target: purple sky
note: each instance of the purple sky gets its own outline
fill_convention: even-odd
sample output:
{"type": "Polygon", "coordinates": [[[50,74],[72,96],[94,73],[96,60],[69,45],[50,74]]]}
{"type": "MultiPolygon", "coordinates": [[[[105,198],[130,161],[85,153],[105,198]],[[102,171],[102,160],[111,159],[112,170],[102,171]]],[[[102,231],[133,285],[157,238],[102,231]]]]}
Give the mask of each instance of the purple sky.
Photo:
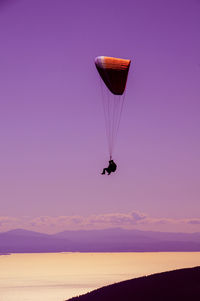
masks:
{"type": "MultiPolygon", "coordinates": [[[[0,230],[19,226],[11,224],[12,218],[25,219],[37,219],[42,217],[78,216],[84,218],[91,216],[105,216],[109,214],[124,218],[138,211],[138,216],[145,214],[156,220],[191,220],[195,226],[188,231],[200,231],[200,70],[200,0],[101,0],[72,0],[0,0],[0,142],[0,230]],[[99,80],[94,64],[94,58],[101,55],[132,59],[127,86],[126,99],[114,158],[118,165],[117,173],[109,177],[100,175],[101,169],[106,166],[108,158],[99,80]]],[[[188,226],[180,227],[179,230],[187,231],[188,226]]],[[[164,230],[175,228],[173,224],[164,230]]],[[[157,229],[164,229],[157,224],[157,229]]]]}

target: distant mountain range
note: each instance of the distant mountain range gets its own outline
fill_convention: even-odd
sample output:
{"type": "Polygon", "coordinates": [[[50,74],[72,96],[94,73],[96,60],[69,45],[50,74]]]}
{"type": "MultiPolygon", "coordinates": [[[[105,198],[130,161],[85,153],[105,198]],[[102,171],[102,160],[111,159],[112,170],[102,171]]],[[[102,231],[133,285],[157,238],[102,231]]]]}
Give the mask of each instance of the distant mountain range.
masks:
{"type": "Polygon", "coordinates": [[[0,234],[0,254],[11,253],[23,253],[46,252],[158,252],[167,251],[165,252],[174,251],[200,251],[200,233],[174,233],[132,230],[127,230],[119,228],[113,228],[115,229],[93,230],[66,231],[51,235],[20,229],[13,230],[6,232],[0,234]]]}
{"type": "Polygon", "coordinates": [[[196,267],[194,268],[190,268],[161,273],[152,275],[129,280],[117,283],[97,289],[91,292],[78,297],[71,298],[67,301],[103,301],[101,300],[110,301],[134,301],[132,300],[139,301],[170,301],[184,301],[189,300],[196,301],[200,300],[200,267],[196,267]]]}

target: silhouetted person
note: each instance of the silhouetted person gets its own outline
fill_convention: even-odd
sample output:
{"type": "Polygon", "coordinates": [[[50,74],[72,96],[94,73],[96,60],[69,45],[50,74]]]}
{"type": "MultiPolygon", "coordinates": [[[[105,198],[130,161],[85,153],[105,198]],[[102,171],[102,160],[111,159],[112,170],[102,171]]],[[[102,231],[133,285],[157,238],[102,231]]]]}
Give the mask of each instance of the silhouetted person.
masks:
{"type": "Polygon", "coordinates": [[[117,167],[116,163],[112,160],[109,161],[109,166],[108,167],[103,169],[102,175],[104,175],[106,171],[107,172],[109,176],[111,174],[109,173],[115,172],[117,168],[117,167]]]}

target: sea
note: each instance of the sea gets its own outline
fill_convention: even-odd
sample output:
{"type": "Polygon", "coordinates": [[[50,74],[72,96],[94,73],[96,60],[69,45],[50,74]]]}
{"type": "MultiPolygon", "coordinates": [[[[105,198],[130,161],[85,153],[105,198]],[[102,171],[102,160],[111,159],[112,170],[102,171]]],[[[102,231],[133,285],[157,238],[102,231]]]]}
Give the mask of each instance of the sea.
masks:
{"type": "Polygon", "coordinates": [[[126,253],[80,253],[44,253],[16,254],[0,255],[0,301],[63,301],[75,296],[81,295],[97,288],[121,281],[155,273],[188,267],[200,266],[200,252],[176,252],[126,253]]]}

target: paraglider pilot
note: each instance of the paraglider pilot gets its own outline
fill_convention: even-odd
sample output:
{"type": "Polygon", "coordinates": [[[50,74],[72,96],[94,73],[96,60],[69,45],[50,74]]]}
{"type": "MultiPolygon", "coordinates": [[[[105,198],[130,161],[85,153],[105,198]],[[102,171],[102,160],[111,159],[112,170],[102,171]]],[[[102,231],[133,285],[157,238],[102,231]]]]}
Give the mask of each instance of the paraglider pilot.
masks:
{"type": "Polygon", "coordinates": [[[115,162],[111,159],[109,161],[109,166],[108,167],[103,169],[102,174],[103,176],[105,173],[106,171],[109,176],[111,174],[109,173],[115,172],[117,168],[117,166],[115,162]]]}

